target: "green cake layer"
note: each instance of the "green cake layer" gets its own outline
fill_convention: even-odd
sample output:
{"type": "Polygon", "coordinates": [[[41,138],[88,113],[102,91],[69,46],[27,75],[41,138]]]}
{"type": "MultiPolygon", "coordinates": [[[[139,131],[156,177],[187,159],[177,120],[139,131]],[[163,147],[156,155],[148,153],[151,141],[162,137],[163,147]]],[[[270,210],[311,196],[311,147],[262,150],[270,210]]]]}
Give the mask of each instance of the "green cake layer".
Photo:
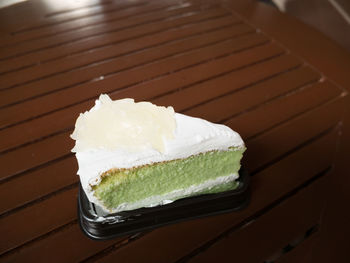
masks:
{"type": "MultiPolygon", "coordinates": [[[[212,180],[218,177],[225,176],[238,173],[242,156],[245,149],[238,149],[232,148],[227,151],[213,151],[192,156],[188,158],[154,164],[128,169],[114,169],[104,174],[99,185],[93,187],[95,197],[101,201],[106,208],[112,210],[123,204],[132,204],[154,196],[161,196],[176,190],[187,189],[192,186],[202,184],[209,180],[212,180]]],[[[204,189],[195,194],[210,193],[215,193],[237,188],[238,183],[234,181],[233,182],[225,183],[221,185],[204,189]]],[[[188,196],[180,193],[174,200],[188,196]]]]}

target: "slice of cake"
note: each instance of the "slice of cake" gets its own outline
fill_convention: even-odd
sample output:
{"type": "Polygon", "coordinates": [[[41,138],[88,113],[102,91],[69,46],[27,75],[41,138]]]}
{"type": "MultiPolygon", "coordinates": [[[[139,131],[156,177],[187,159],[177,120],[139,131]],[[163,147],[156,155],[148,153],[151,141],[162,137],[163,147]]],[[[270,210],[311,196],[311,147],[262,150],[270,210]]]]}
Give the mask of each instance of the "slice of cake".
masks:
{"type": "Polygon", "coordinates": [[[133,99],[125,99],[113,101],[106,95],[101,95],[92,109],[80,115],[76,122],[75,129],[71,137],[77,142],[72,150],[76,155],[79,166],[78,172],[82,186],[89,200],[109,212],[116,212],[166,204],[181,198],[195,195],[220,192],[235,189],[238,184],[237,180],[240,163],[245,147],[240,135],[224,125],[214,124],[201,119],[175,113],[172,107],[159,107],[148,102],[141,102],[135,103],[133,99]]]}

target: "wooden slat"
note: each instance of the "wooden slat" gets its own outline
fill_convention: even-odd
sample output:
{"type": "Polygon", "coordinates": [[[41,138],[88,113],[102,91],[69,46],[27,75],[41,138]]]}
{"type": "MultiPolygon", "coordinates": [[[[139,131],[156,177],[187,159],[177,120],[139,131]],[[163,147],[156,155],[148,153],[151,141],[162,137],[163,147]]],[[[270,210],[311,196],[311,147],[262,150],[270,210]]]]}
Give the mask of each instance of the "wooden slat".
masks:
{"type": "MultiPolygon", "coordinates": [[[[3,68],[4,72],[8,72],[10,73],[5,75],[11,76],[11,71],[15,74],[14,70],[16,69],[23,74],[29,71],[25,69],[31,66],[42,66],[45,64],[52,65],[53,61],[57,62],[61,59],[73,55],[80,57],[86,55],[86,51],[94,51],[92,62],[97,61],[98,56],[106,59],[107,58],[118,52],[115,48],[124,48],[119,51],[119,53],[126,50],[125,44],[130,44],[131,40],[139,38],[144,41],[144,46],[150,45],[145,40],[152,43],[149,36],[148,36],[132,28],[109,33],[101,36],[98,35],[79,39],[72,43],[69,41],[60,45],[56,44],[49,48],[42,49],[35,52],[31,52],[0,62],[0,68],[3,68]],[[100,53],[103,51],[107,53],[104,56],[100,53]],[[124,45],[121,44],[125,41],[124,45]]],[[[194,20],[188,25],[189,27],[192,23],[194,28],[198,27],[201,24],[210,22],[210,20],[214,20],[224,22],[228,20],[233,23],[237,23],[239,21],[226,16],[218,15],[223,12],[217,9],[215,10],[205,12],[199,16],[199,14],[193,14],[186,19],[192,18],[194,20]]],[[[163,26],[163,30],[154,30],[153,37],[155,41],[159,36],[166,35],[169,30],[174,30],[181,25],[178,20],[170,20],[163,26]],[[173,22],[173,28],[169,22],[173,22]]],[[[81,63],[88,62],[86,59],[80,58],[81,63]]],[[[216,21],[211,21],[214,26],[216,21]]],[[[35,71],[31,68],[31,72],[35,71]]]]}
{"type": "Polygon", "coordinates": [[[282,156],[287,152],[297,148],[307,141],[312,139],[319,134],[337,124],[340,120],[341,112],[341,108],[338,104],[338,101],[334,101],[330,104],[319,108],[308,113],[276,127],[246,142],[248,150],[245,156],[244,162],[251,171],[262,169],[264,166],[273,162],[282,156]],[[338,111],[338,115],[334,113],[338,111]],[[318,118],[318,116],[322,116],[322,118],[318,118]],[[279,136],[275,136],[277,132],[279,136]],[[264,155],[260,155],[263,151],[264,155]],[[282,147],[278,145],[284,145],[282,147]]]}
{"type": "MultiPolygon", "coordinates": [[[[296,60],[285,56],[278,57],[284,53],[279,47],[273,44],[271,45],[259,47],[249,50],[215,61],[211,61],[202,65],[163,76],[136,85],[124,90],[112,92],[111,95],[114,98],[122,98],[132,94],[137,100],[141,100],[145,98],[149,98],[155,103],[160,103],[165,94],[168,98],[172,95],[192,87],[200,83],[205,83],[213,79],[217,78],[221,79],[222,76],[236,74],[248,74],[255,71],[257,68],[261,68],[272,65],[277,64],[281,67],[279,68],[273,66],[260,74],[262,75],[269,76],[269,74],[275,74],[277,70],[279,72],[295,67],[300,63],[296,60]],[[259,52],[264,53],[257,56],[259,52]]],[[[260,75],[259,75],[251,81],[258,79],[260,75]]],[[[179,107],[178,111],[184,110],[179,107]]],[[[162,101],[164,105],[167,103],[162,101]]]]}
{"type": "MultiPolygon", "coordinates": [[[[179,35],[188,35],[188,31],[204,31],[205,28],[201,27],[205,22],[212,27],[216,27],[220,24],[224,26],[234,23],[231,17],[225,17],[202,22],[204,23],[195,27],[188,27],[187,30],[174,30],[174,32],[165,31],[160,33],[155,36],[148,35],[141,38],[142,34],[138,40],[129,40],[123,43],[123,40],[127,40],[127,38],[118,41],[120,48],[113,45],[109,45],[104,48],[100,48],[101,46],[96,45],[94,49],[88,48],[83,51],[89,51],[87,56],[86,52],[81,52],[72,56],[68,56],[55,60],[49,61],[46,63],[39,63],[38,67],[33,67],[6,74],[6,78],[2,78],[0,82],[2,86],[1,89],[10,88],[22,84],[26,84],[36,80],[53,76],[72,70],[108,59],[111,57],[111,53],[123,54],[131,50],[135,51],[136,50],[145,48],[153,45],[153,43],[165,42],[171,40],[177,39],[179,35]],[[22,75],[21,79],[16,78],[18,74],[22,75]],[[131,43],[136,44],[136,49],[134,45],[130,46],[131,43]]],[[[178,24],[185,23],[183,20],[192,18],[194,21],[199,20],[198,22],[204,19],[198,15],[192,15],[194,16],[182,18],[175,20],[171,20],[174,27],[178,24]]],[[[88,44],[96,44],[95,42],[90,40],[88,44]]],[[[119,39],[123,37],[123,34],[118,34],[119,39]]],[[[76,44],[81,47],[81,43],[76,44]]],[[[106,40],[110,38],[102,38],[106,40]]],[[[68,50],[72,50],[71,46],[68,50]]],[[[128,31],[124,34],[128,34],[128,31]]]]}
{"type": "Polygon", "coordinates": [[[62,160],[59,160],[54,163],[37,170],[32,171],[23,176],[14,179],[5,183],[0,184],[0,197],[7,202],[0,202],[0,215],[19,206],[21,206],[44,196],[50,193],[77,182],[79,176],[75,174],[78,169],[75,157],[71,156],[62,160]],[[17,190],[21,188],[21,192],[17,190]],[[16,195],[12,194],[16,192],[16,195]]]}
{"type": "Polygon", "coordinates": [[[25,85],[6,90],[0,91],[0,106],[4,106],[25,100],[26,99],[51,92],[55,90],[71,87],[75,85],[80,85],[86,82],[93,81],[103,76],[105,77],[112,74],[138,66],[171,56],[180,55],[184,52],[190,52],[196,50],[196,52],[202,52],[202,62],[207,57],[212,57],[216,54],[224,54],[224,50],[237,49],[240,45],[245,46],[243,42],[247,42],[247,46],[254,45],[267,40],[262,34],[256,34],[239,37],[239,36],[254,32],[253,28],[243,24],[230,26],[208,32],[201,32],[197,35],[188,38],[175,40],[167,44],[151,48],[134,53],[124,55],[108,60],[103,61],[97,64],[87,67],[80,68],[61,74],[30,83],[25,85]],[[231,42],[220,43],[226,40],[231,42]],[[232,46],[227,47],[228,43],[232,46]],[[202,50],[205,47],[209,48],[202,50]]]}
{"type": "Polygon", "coordinates": [[[6,262],[27,262],[30,260],[34,260],[37,262],[78,262],[87,258],[112,245],[121,241],[121,239],[117,239],[109,241],[102,241],[98,242],[91,240],[84,236],[81,230],[77,224],[69,226],[58,232],[52,234],[44,238],[27,245],[26,245],[19,250],[8,254],[4,257],[0,259],[6,262]]]}
{"type": "MultiPolygon", "coordinates": [[[[97,23],[103,21],[103,15],[108,15],[109,12],[120,11],[131,8],[143,9],[142,6],[144,6],[146,3],[142,1],[130,3],[124,2],[115,2],[114,5],[106,6],[101,10],[100,6],[99,10],[90,10],[90,12],[80,13],[79,15],[79,9],[76,9],[76,12],[62,12],[61,15],[50,15],[52,10],[50,5],[45,7],[49,13],[45,14],[43,18],[35,20],[30,18],[30,20],[26,19],[29,23],[24,23],[16,25],[10,32],[12,37],[6,39],[5,43],[11,43],[12,38],[24,35],[24,38],[20,38],[19,40],[26,40],[26,39],[40,36],[51,33],[55,31],[60,32],[64,30],[64,28],[70,29],[76,23],[75,27],[81,25],[85,22],[87,25],[89,21],[97,23]]],[[[16,11],[18,12],[17,16],[24,15],[29,11],[33,10],[25,10],[25,7],[22,8],[24,9],[16,11]]]]}
{"type": "MultiPolygon", "coordinates": [[[[185,25],[194,33],[199,30],[203,32],[203,27],[205,23],[215,27],[219,24],[224,25],[228,25],[236,22],[231,16],[218,16],[217,12],[222,12],[220,9],[216,12],[209,11],[182,17],[172,20],[168,20],[163,23],[157,23],[153,26],[148,26],[145,28],[138,28],[134,30],[125,30],[121,32],[117,32],[110,36],[103,36],[92,39],[91,38],[75,42],[68,46],[60,46],[56,48],[62,51],[52,49],[40,51],[51,56],[54,54],[56,56],[63,51],[69,51],[69,54],[63,54],[62,59],[59,55],[59,60],[51,60],[46,63],[42,63],[42,59],[40,55],[36,54],[36,59],[40,58],[38,66],[12,72],[5,74],[6,78],[0,79],[1,89],[7,89],[21,84],[28,83],[37,79],[59,74],[76,68],[89,65],[110,57],[109,53],[102,54],[106,51],[117,48],[113,44],[125,42],[125,44],[138,43],[133,39],[138,38],[140,46],[135,50],[149,46],[148,42],[163,42],[171,40],[178,37],[176,30],[181,34],[187,34],[186,30],[179,30],[178,28],[185,25]],[[192,29],[189,25],[203,23],[192,29]],[[20,79],[16,78],[18,74],[22,75],[20,79]],[[176,32],[170,32],[172,28],[176,32]],[[162,39],[162,37],[167,37],[167,39],[162,39]],[[144,40],[148,37],[148,41],[144,40]],[[89,55],[86,55],[87,50],[89,55]]],[[[126,53],[122,48],[118,53],[126,53]]],[[[130,48],[124,47],[130,50],[130,48]]]]}
{"type": "Polygon", "coordinates": [[[69,138],[70,132],[66,132],[60,134],[56,136],[50,137],[37,143],[23,147],[0,156],[0,163],[3,168],[2,170],[1,179],[5,179],[17,174],[22,173],[37,166],[59,158],[68,154],[73,147],[75,143],[69,138]],[[16,160],[21,160],[21,162],[16,162],[16,160]]]}
{"type": "MultiPolygon", "coordinates": [[[[57,5],[66,6],[70,6],[72,2],[68,1],[64,4],[64,0],[57,3],[57,1],[53,1],[53,5],[48,3],[38,2],[33,3],[31,2],[23,2],[18,5],[14,5],[5,9],[1,9],[1,25],[2,37],[1,41],[5,44],[9,44],[13,40],[14,36],[25,35],[32,33],[37,33],[43,30],[53,28],[56,30],[63,30],[66,24],[69,29],[69,25],[75,22],[78,24],[82,20],[89,18],[93,20],[96,16],[101,18],[101,14],[107,14],[116,10],[121,10],[134,7],[141,9],[141,6],[147,4],[143,1],[133,2],[115,2],[114,7],[103,4],[104,1],[99,1],[100,6],[99,10],[91,10],[89,13],[85,8],[85,13],[77,12],[79,8],[77,4],[74,12],[63,12],[59,16],[57,12],[64,11],[57,5]],[[13,15],[16,19],[11,19],[13,15]]],[[[53,33],[49,30],[44,33],[53,33]]]]}
{"type": "MultiPolygon", "coordinates": [[[[179,90],[178,92],[167,95],[153,101],[158,105],[173,105],[176,111],[183,111],[200,103],[204,103],[215,97],[224,95],[233,91],[262,80],[272,75],[277,71],[283,71],[300,65],[300,61],[289,55],[285,55],[276,58],[268,60],[262,63],[253,63],[255,64],[227,74],[223,74],[217,78],[209,79],[205,82],[197,84],[188,88],[179,90]],[[249,75],[251,77],[245,77],[249,75]]],[[[196,75],[205,75],[210,73],[198,71],[197,70],[196,75]]]]}
{"type": "Polygon", "coordinates": [[[13,214],[0,218],[0,229],[2,233],[6,238],[6,241],[1,243],[0,252],[1,254],[55,229],[68,223],[76,219],[77,199],[77,187],[60,193],[33,206],[25,208],[13,214]]]}
{"type": "MultiPolygon", "coordinates": [[[[108,22],[100,24],[88,26],[85,24],[81,25],[79,29],[73,30],[68,30],[61,32],[56,32],[56,34],[52,34],[51,29],[50,30],[51,34],[49,33],[41,37],[34,38],[31,42],[39,42],[46,39],[51,35],[57,42],[56,44],[52,44],[50,48],[54,48],[58,46],[63,44],[68,41],[67,37],[72,36],[70,41],[74,40],[76,41],[89,37],[93,37],[103,33],[106,33],[115,31],[119,28],[121,31],[124,28],[128,28],[132,25],[138,25],[140,20],[145,19],[144,17],[148,16],[153,14],[148,14],[147,10],[143,11],[142,8],[139,12],[140,16],[132,15],[133,19],[120,19],[116,18],[117,22],[118,22],[114,27],[108,22]]],[[[40,56],[40,54],[48,56],[50,54],[41,51],[40,49],[36,48],[35,51],[30,52],[19,56],[15,56],[11,58],[0,60],[0,73],[2,74],[21,69],[37,65],[39,61],[44,61],[44,57],[40,56]]],[[[53,59],[58,58],[64,56],[64,53],[59,53],[55,54],[51,53],[51,57],[46,57],[46,59],[53,59]]],[[[149,10],[154,12],[153,15],[158,13],[159,6],[154,7],[149,10]],[[152,10],[157,9],[154,11],[152,10]]],[[[20,43],[24,45],[28,43],[28,41],[21,41],[20,43]]],[[[119,16],[124,12],[117,12],[116,14],[119,16]]],[[[11,43],[10,46],[14,47],[16,44],[11,43]]],[[[70,51],[66,49],[66,53],[70,51]]],[[[32,45],[36,47],[38,46],[32,45]]]]}
{"type": "MultiPolygon", "coordinates": [[[[236,9],[240,14],[254,24],[259,26],[265,32],[273,36],[276,40],[281,42],[293,52],[298,54],[324,74],[349,92],[350,82],[349,74],[350,70],[350,53],[346,51],[333,40],[322,35],[313,27],[304,26],[303,23],[281,13],[262,6],[251,8],[240,8],[236,9]],[[294,28],[297,30],[282,30],[280,29],[294,28]]],[[[336,169],[333,181],[331,204],[325,212],[325,216],[328,220],[323,221],[323,227],[328,230],[321,232],[321,240],[319,245],[314,251],[312,260],[305,262],[343,262],[347,260],[349,252],[348,239],[350,231],[349,223],[350,215],[350,210],[344,208],[344,204],[349,203],[350,199],[349,177],[348,174],[350,141],[349,110],[350,101],[346,102],[347,113],[344,118],[344,129],[342,130],[341,141],[339,145],[338,154],[336,161],[336,169]],[[335,201],[335,200],[342,200],[341,204],[335,201]],[[332,207],[334,203],[337,203],[336,207],[332,207]]],[[[235,4],[240,1],[230,1],[235,4]]]]}
{"type": "MultiPolygon", "coordinates": [[[[81,6],[72,8],[68,8],[49,10],[45,13],[44,17],[50,21],[45,21],[41,27],[44,26],[50,25],[51,22],[61,23],[73,19],[94,15],[101,12],[102,8],[104,14],[108,14],[110,12],[115,10],[116,6],[118,10],[123,9],[125,2],[112,1],[108,0],[101,0],[100,2],[92,1],[88,1],[81,6]]],[[[145,5],[148,2],[139,1],[137,2],[133,2],[132,5],[128,5],[125,7],[145,5]]],[[[28,29],[24,29],[16,34],[20,34],[28,30],[28,29]]],[[[29,27],[29,31],[34,29],[29,27]]],[[[35,27],[40,27],[40,25],[36,25],[35,27]]],[[[64,6],[64,4],[61,5],[64,6]]]]}
{"type": "MultiPolygon", "coordinates": [[[[101,81],[88,83],[63,90],[16,105],[0,110],[0,127],[5,127],[12,124],[46,113],[89,99],[96,98],[97,94],[115,91],[155,77],[168,72],[170,68],[174,68],[175,62],[166,59],[158,62],[116,74],[101,81]],[[26,112],[21,110],[26,108],[26,112]]],[[[188,85],[195,81],[205,80],[211,77],[262,61],[283,53],[282,49],[275,45],[269,45],[251,49],[235,54],[231,55],[189,68],[185,70],[169,75],[168,81],[176,78],[176,83],[168,82],[168,85],[162,87],[162,92],[168,92],[174,89],[174,85],[188,85]],[[180,75],[187,76],[187,78],[181,79],[177,79],[180,75]]],[[[278,70],[279,66],[289,66],[294,63],[294,65],[301,62],[294,60],[288,56],[277,60],[274,67],[261,72],[257,75],[264,75],[268,71],[278,70]]],[[[141,92],[148,94],[153,91],[135,86],[134,90],[140,91],[132,93],[135,99],[146,97],[141,92]]],[[[269,61],[250,68],[252,71],[258,67],[266,66],[275,63],[269,61]]],[[[183,58],[175,58],[176,62],[182,66],[184,62],[183,58]]],[[[154,89],[158,88],[157,95],[161,94],[159,91],[159,87],[155,86],[154,89]]],[[[123,96],[121,92],[119,96],[123,96]]]]}
{"type": "Polygon", "coordinates": [[[286,119],[294,117],[303,112],[318,106],[327,101],[338,96],[342,96],[343,92],[331,83],[327,81],[308,86],[293,94],[281,98],[261,107],[257,107],[252,109],[255,113],[256,119],[262,120],[264,121],[259,122],[259,128],[253,132],[249,130],[249,122],[253,121],[253,119],[244,118],[243,116],[236,116],[233,118],[226,121],[225,123],[243,134],[246,139],[256,135],[257,131],[262,132],[266,129],[268,129],[280,123],[279,122],[268,117],[277,111],[272,107],[278,107],[278,114],[280,114],[282,119],[286,119]]]}
{"type": "Polygon", "coordinates": [[[324,188],[327,184],[329,178],[325,177],[318,180],[292,197],[278,205],[268,213],[256,219],[249,224],[225,236],[206,250],[202,252],[187,262],[232,262],[232,258],[242,263],[255,262],[263,262],[273,253],[281,249],[294,238],[319,222],[325,203],[324,188]],[[252,253],[246,253],[251,250],[252,253]]]}
{"type": "MultiPolygon", "coordinates": [[[[123,20],[129,17],[156,11],[171,6],[171,4],[167,3],[163,6],[161,2],[154,5],[150,3],[134,3],[130,5],[120,6],[116,8],[106,10],[103,14],[90,11],[90,14],[86,14],[82,17],[78,17],[73,13],[69,14],[76,19],[65,21],[63,17],[64,13],[55,16],[55,20],[59,17],[60,20],[58,24],[53,24],[49,25],[45,23],[43,27],[32,28],[31,30],[23,31],[13,34],[11,38],[1,39],[0,42],[0,47],[22,43],[27,41],[39,39],[54,35],[55,32],[56,35],[77,30],[85,30],[93,28],[97,28],[108,22],[115,20],[123,20]]],[[[82,10],[80,8],[76,11],[82,10]]]]}
{"type": "Polygon", "coordinates": [[[204,118],[213,122],[220,122],[233,116],[241,112],[244,112],[251,108],[274,99],[280,96],[282,96],[290,92],[294,92],[308,84],[316,82],[320,77],[320,75],[308,67],[303,66],[295,69],[294,68],[283,72],[277,73],[269,78],[253,85],[237,91],[235,89],[233,92],[221,97],[203,104],[197,107],[186,110],[185,114],[192,116],[204,118]]]}
{"type": "MultiPolygon", "coordinates": [[[[65,23],[63,22],[74,20],[78,18],[94,15],[101,13],[107,14],[116,10],[116,6],[118,10],[122,10],[125,8],[136,6],[141,6],[147,3],[142,1],[135,2],[130,5],[124,6],[125,2],[112,1],[108,0],[103,0],[99,3],[94,1],[89,1],[81,6],[73,8],[62,8],[64,9],[59,8],[52,10],[47,10],[44,15],[45,19],[47,19],[44,23],[40,24],[36,24],[35,26],[20,30],[14,33],[15,35],[20,34],[27,31],[31,31],[38,27],[40,28],[52,25],[52,24],[65,23]]],[[[64,4],[61,5],[64,6],[64,4]]]]}
{"type": "Polygon", "coordinates": [[[308,145],[271,166],[267,169],[255,175],[251,182],[251,201],[249,206],[244,210],[237,212],[224,215],[186,222],[161,228],[153,231],[142,238],[133,242],[126,246],[112,252],[100,260],[103,262],[115,262],[116,258],[119,261],[138,262],[141,257],[147,262],[174,262],[191,252],[195,248],[199,247],[226,230],[236,225],[246,218],[253,215],[269,204],[277,200],[303,183],[328,167],[331,162],[335,143],[336,133],[332,133],[325,137],[308,145]],[[321,152],[325,154],[314,155],[315,152],[321,152]]]}
{"type": "MultiPolygon", "coordinates": [[[[52,47],[59,46],[65,44],[71,44],[77,41],[86,41],[85,38],[90,40],[94,47],[97,43],[101,45],[107,41],[120,39],[114,37],[116,31],[122,30],[124,27],[128,28],[128,24],[124,25],[122,21],[113,21],[105,25],[105,30],[79,31],[75,31],[74,33],[59,34],[58,39],[55,35],[51,37],[49,36],[42,39],[35,40],[7,47],[3,47],[0,52],[0,59],[4,60],[8,58],[15,57],[52,47]],[[103,39],[107,36],[112,39],[103,39]]],[[[145,16],[138,24],[137,22],[135,29],[127,29],[128,37],[133,36],[142,35],[146,33],[150,33],[167,28],[166,25],[172,24],[166,19],[170,17],[178,17],[182,20],[190,21],[189,18],[193,16],[190,20],[191,21],[196,21],[196,17],[200,19],[204,19],[208,17],[207,13],[204,9],[202,13],[196,14],[199,6],[190,6],[192,5],[181,8],[178,8],[167,10],[149,16],[145,16]],[[157,26],[147,25],[147,23],[156,23],[156,21],[162,21],[161,25],[157,26]]],[[[220,16],[228,12],[223,9],[208,11],[214,16],[220,16]]],[[[174,25],[182,25],[183,23],[179,23],[175,22],[174,25]]],[[[118,33],[123,35],[123,30],[118,33]]],[[[138,17],[134,20],[138,21],[138,17]]],[[[68,51],[71,52],[70,48],[68,51]]]]}
{"type": "Polygon", "coordinates": [[[244,0],[237,0],[233,1],[224,1],[225,7],[244,18],[252,24],[255,25],[289,49],[293,53],[297,54],[320,71],[325,73],[327,77],[337,82],[341,87],[350,90],[346,87],[350,87],[350,79],[348,73],[350,70],[350,53],[346,51],[338,44],[333,39],[326,37],[315,28],[306,25],[302,22],[275,9],[265,5],[256,3],[252,4],[244,0]]]}

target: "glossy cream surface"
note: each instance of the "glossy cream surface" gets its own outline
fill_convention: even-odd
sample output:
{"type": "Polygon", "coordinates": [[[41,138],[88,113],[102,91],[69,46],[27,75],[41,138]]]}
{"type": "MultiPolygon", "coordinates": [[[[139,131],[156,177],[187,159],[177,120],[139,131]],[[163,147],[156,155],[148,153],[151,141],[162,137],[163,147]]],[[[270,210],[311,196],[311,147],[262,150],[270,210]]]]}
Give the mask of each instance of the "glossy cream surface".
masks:
{"type": "Polygon", "coordinates": [[[122,148],[131,151],[139,152],[146,148],[151,147],[161,152],[164,152],[164,140],[171,139],[174,137],[174,133],[176,126],[173,107],[160,107],[148,102],[139,102],[135,103],[133,99],[110,100],[109,95],[101,94],[95,105],[91,110],[81,114],[76,121],[75,129],[71,137],[76,140],[76,144],[72,151],[79,152],[91,149],[98,149],[113,150],[122,148]]]}

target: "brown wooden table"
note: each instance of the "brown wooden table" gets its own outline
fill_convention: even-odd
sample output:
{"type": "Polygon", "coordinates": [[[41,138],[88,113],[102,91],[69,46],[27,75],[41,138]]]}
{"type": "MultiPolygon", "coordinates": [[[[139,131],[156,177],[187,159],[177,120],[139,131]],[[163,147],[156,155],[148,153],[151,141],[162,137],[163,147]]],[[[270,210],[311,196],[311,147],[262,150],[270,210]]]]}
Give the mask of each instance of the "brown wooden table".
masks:
{"type": "Polygon", "coordinates": [[[119,1],[30,1],[0,10],[0,181],[0,253],[2,262],[70,262],[83,261],[124,262],[226,262],[348,262],[346,258],[350,231],[347,225],[350,215],[342,201],[350,201],[348,170],[350,142],[347,90],[350,86],[350,56],[333,42],[312,29],[266,5],[251,1],[201,1],[197,0],[119,1]],[[109,93],[113,99],[132,97],[138,100],[148,100],[160,105],[173,105],[176,111],[228,125],[241,134],[248,147],[243,163],[252,175],[251,188],[252,194],[250,206],[242,211],[167,226],[149,232],[102,242],[93,241],[84,236],[77,223],[77,164],[70,150],[74,143],[69,137],[78,114],[90,108],[100,93],[109,93]]]}

